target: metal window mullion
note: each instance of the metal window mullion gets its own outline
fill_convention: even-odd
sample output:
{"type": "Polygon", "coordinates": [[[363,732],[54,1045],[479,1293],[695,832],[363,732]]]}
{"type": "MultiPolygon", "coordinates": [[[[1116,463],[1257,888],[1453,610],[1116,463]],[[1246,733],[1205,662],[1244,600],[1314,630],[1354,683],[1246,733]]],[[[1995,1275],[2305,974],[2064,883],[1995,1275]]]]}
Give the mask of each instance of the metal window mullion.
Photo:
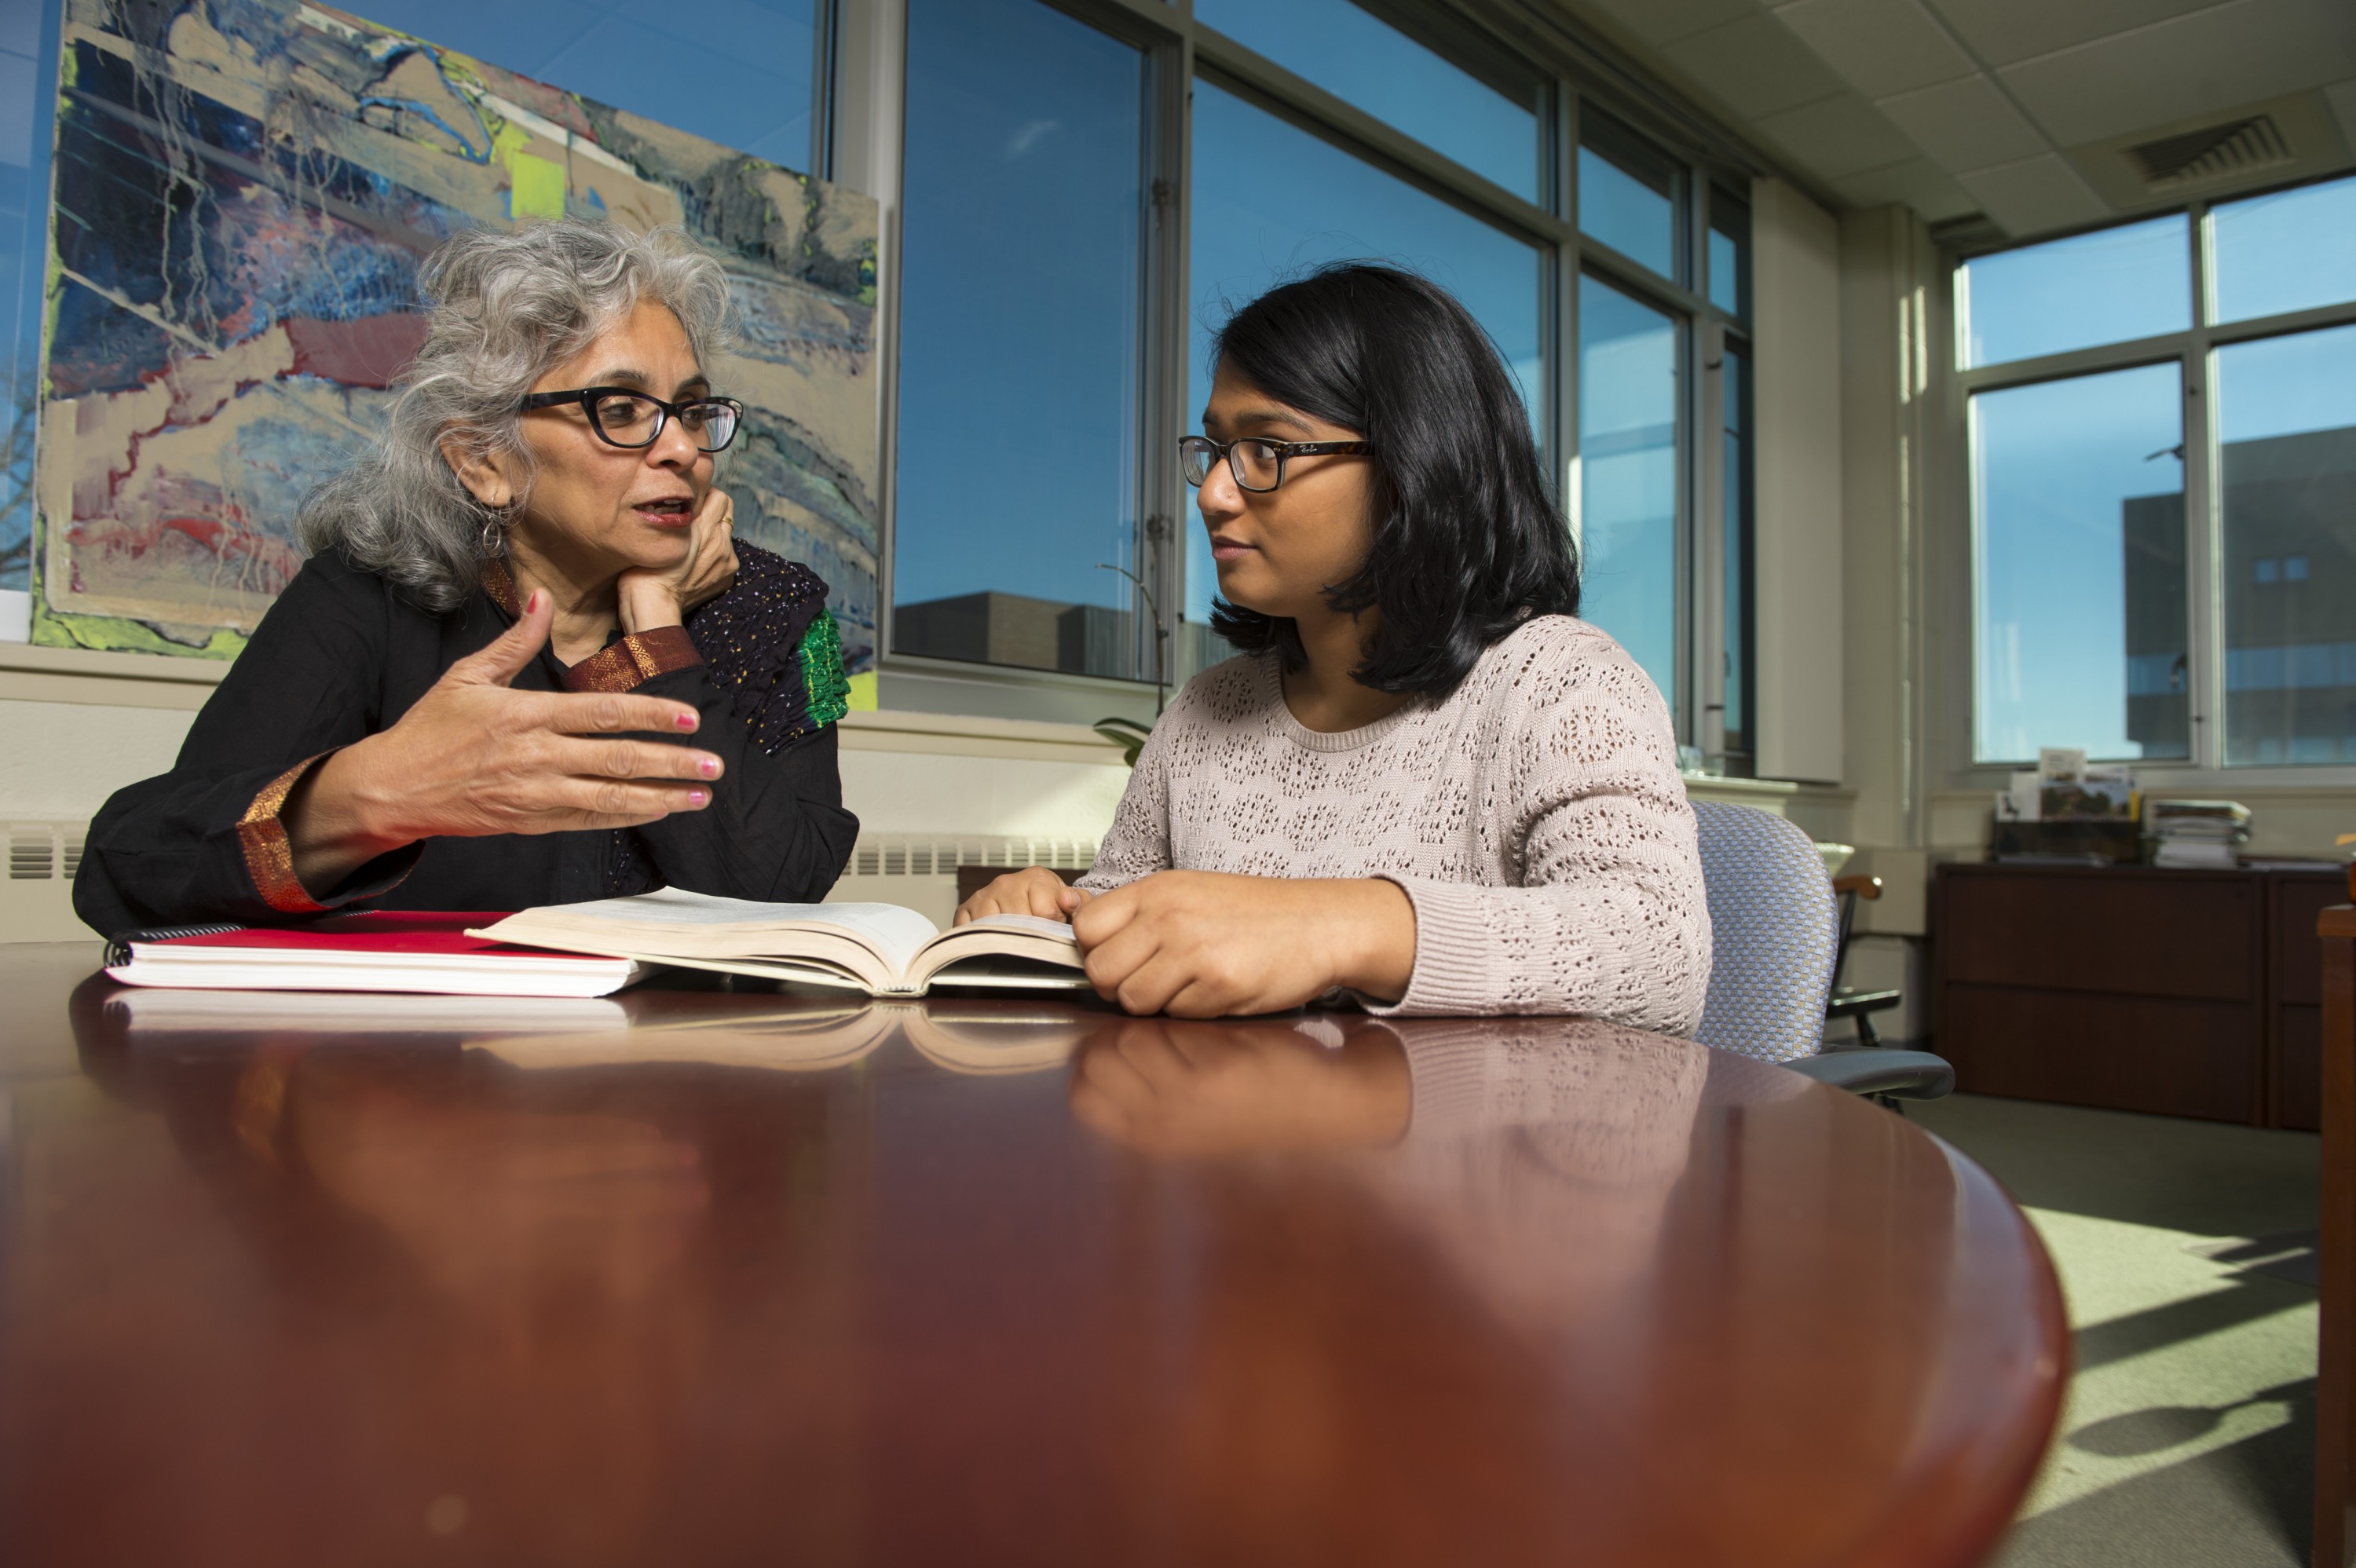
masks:
{"type": "Polygon", "coordinates": [[[2275,336],[2287,336],[2356,324],[2356,301],[2208,326],[2207,331],[2211,347],[2275,336]]]}
{"type": "MultiPolygon", "coordinates": [[[[1582,577],[1585,570],[1580,429],[1580,288],[1585,257],[1574,221],[1555,244],[1556,357],[1550,383],[1555,390],[1553,425],[1555,446],[1551,471],[1560,487],[1559,503],[1576,550],[1582,577]]],[[[1578,196],[1576,139],[1580,98],[1577,89],[1566,81],[1560,87],[1555,139],[1559,165],[1557,175],[1558,207],[1567,217],[1576,217],[1578,196]]]]}
{"type": "Polygon", "coordinates": [[[1687,335],[1693,344],[1694,395],[1687,400],[1687,415],[1693,430],[1693,507],[1685,532],[1692,541],[1693,584],[1685,598],[1693,606],[1694,628],[1686,642],[1692,652],[1693,741],[1708,756],[1718,754],[1723,766],[1727,695],[1727,565],[1724,537],[1725,496],[1729,477],[1724,471],[1725,349],[1723,326],[1713,321],[1699,318],[1687,335]]]}
{"type": "Polygon", "coordinates": [[[891,659],[896,501],[896,462],[905,108],[906,0],[837,0],[832,27],[835,78],[829,95],[830,155],[843,182],[874,198],[878,204],[877,305],[873,325],[876,373],[878,469],[875,498],[876,667],[880,670],[891,659]]]}
{"type": "Polygon", "coordinates": [[[1140,369],[1141,382],[1140,576],[1152,586],[1159,612],[1141,640],[1141,673],[1154,673],[1158,641],[1162,674],[1173,683],[1182,678],[1183,651],[1180,621],[1185,601],[1185,489],[1176,459],[1174,433],[1190,426],[1186,400],[1189,268],[1191,46],[1183,35],[1147,51],[1154,71],[1146,153],[1150,179],[1162,182],[1160,201],[1151,182],[1147,190],[1148,240],[1143,319],[1145,341],[1140,369]]]}
{"type": "Polygon", "coordinates": [[[2211,386],[2205,204],[2194,203],[2187,211],[2193,327],[2180,362],[2188,622],[2186,629],[2190,732],[2190,762],[2195,768],[2216,769],[2222,766],[2224,752],[2224,686],[2219,519],[2216,503],[2213,401],[2211,386]]]}
{"type": "Polygon", "coordinates": [[[1627,256],[1590,235],[1580,240],[1587,268],[1609,278],[1624,291],[1658,303],[1662,308],[1697,316],[1713,312],[1706,297],[1627,256]]]}
{"type": "Polygon", "coordinates": [[[2211,356],[2204,334],[2196,334],[2183,358],[2183,428],[2188,622],[2188,674],[2192,722],[2190,763],[2196,768],[2222,768],[2224,750],[2224,671],[2221,539],[2216,492],[2215,429],[2209,371],[2211,356]]]}

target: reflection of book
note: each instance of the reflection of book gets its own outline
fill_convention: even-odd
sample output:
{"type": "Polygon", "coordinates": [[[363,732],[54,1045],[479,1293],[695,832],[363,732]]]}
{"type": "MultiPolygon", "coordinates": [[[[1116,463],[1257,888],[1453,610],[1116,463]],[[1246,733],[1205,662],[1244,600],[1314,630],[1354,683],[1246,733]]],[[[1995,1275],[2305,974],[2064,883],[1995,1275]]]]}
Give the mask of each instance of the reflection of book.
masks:
{"type": "Polygon", "coordinates": [[[680,1023],[638,1026],[626,1031],[536,1035],[467,1040],[468,1049],[480,1049],[519,1068],[540,1070],[648,1062],[695,1063],[819,1072],[862,1058],[888,1038],[895,1021],[891,1008],[863,1005],[851,1008],[805,1008],[777,1015],[732,1016],[680,1023]]]}
{"type": "Polygon", "coordinates": [[[527,1071],[654,1062],[697,1063],[794,1072],[823,1071],[860,1061],[900,1032],[926,1058],[955,1072],[988,1075],[1027,1072],[1062,1066],[1093,1031],[1096,1020],[1085,1014],[1011,1010],[889,1001],[847,1008],[640,1027],[621,1032],[573,1033],[472,1040],[466,1044],[527,1071]]]}
{"type": "Polygon", "coordinates": [[[108,1010],[122,1010],[133,1033],[155,1030],[258,1032],[314,1029],[347,1034],[473,1033],[506,1030],[562,1029],[576,1031],[626,1029],[629,1019],[619,1002],[605,998],[375,994],[296,991],[266,992],[190,989],[152,989],[123,991],[107,997],[108,1010]]]}
{"type": "Polygon", "coordinates": [[[110,945],[107,974],[126,985],[209,989],[387,992],[455,995],[587,997],[606,995],[641,976],[639,966],[623,955],[594,957],[573,951],[532,951],[483,937],[468,929],[494,917],[480,912],[371,912],[325,918],[301,926],[268,929],[220,926],[131,933],[110,945]]]}
{"type": "Polygon", "coordinates": [[[1086,1014],[1066,1012],[1025,1013],[1018,1011],[937,1005],[901,1009],[908,1040],[927,1058],[955,1072],[977,1074],[1019,1073],[1063,1065],[1097,1029],[1098,1020],[1086,1014]]]}
{"type": "Polygon", "coordinates": [[[1087,988],[1082,963],[1069,925],[1021,914],[991,916],[943,933],[915,911],[879,903],[766,904],[668,889],[631,897],[529,909],[477,933],[495,940],[856,989],[888,997],[922,997],[934,984],[1057,991],[1087,988]]]}

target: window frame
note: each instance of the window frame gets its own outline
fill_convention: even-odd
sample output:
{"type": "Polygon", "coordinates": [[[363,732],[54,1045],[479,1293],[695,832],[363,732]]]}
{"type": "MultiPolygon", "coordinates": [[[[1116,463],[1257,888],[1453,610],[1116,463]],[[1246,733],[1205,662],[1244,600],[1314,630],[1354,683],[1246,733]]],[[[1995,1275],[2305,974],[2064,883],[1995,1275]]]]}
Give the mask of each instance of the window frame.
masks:
{"type": "MultiPolygon", "coordinates": [[[[1538,104],[1540,202],[1514,193],[1193,17],[1189,0],[1036,0],[1147,51],[1151,74],[1144,156],[1147,161],[1139,468],[1140,575],[1151,585],[1166,634],[1171,691],[1183,679],[1180,623],[1185,600],[1183,533],[1193,510],[1168,431],[1188,429],[1191,86],[1198,75],[1540,251],[1539,336],[1547,413],[1539,444],[1576,538],[1579,528],[1577,292],[1582,268],[1682,321],[1676,619],[1678,669],[1667,691],[1682,743],[1698,743],[1704,715],[1723,711],[1722,538],[1710,505],[1723,493],[1721,443],[1698,439],[1719,397],[1716,346],[1732,336],[1758,370],[1751,322],[1712,305],[1707,293],[1711,195],[1723,186],[1746,208],[1750,182],[1771,172],[1751,154],[1676,104],[1639,94],[1566,34],[1508,38],[1451,0],[1428,0],[1430,26],[1408,31],[1417,40],[1480,39],[1531,64],[1545,83],[1538,104]],[[1577,230],[1578,129],[1590,107],[1683,168],[1679,258],[1690,284],[1665,278],[1577,230]]],[[[1157,695],[1152,683],[893,653],[901,161],[904,149],[905,0],[834,0],[830,148],[844,179],[876,193],[884,208],[879,324],[881,458],[877,669],[888,708],[1089,723],[1111,707],[1147,717],[1157,695]]],[[[1151,621],[1139,603],[1141,670],[1153,669],[1151,621]]]]}
{"type": "Polygon", "coordinates": [[[2016,767],[2035,767],[2035,758],[1983,762],[1976,756],[1978,655],[1976,580],[1971,568],[1979,528],[1972,491],[1971,401],[1975,394],[2155,365],[2176,364],[2183,386],[2190,757],[2132,761],[2124,764],[2172,793],[2274,789],[2341,789],[2356,784],[2356,763],[2225,765],[2222,719],[2225,709],[2223,640],[2222,496],[2215,481],[2217,438],[2211,384],[2215,351],[2233,345],[2356,323],[2356,300],[2220,325],[2210,320],[2209,216],[2216,207],[2351,177],[2340,171],[2038,237],[2024,242],[1947,246],[1946,330],[1938,335],[1950,395],[1944,421],[1947,451],[1955,456],[1944,492],[1958,523],[1946,560],[1965,586],[1964,611],[1952,628],[1945,772],[1951,790],[1997,790],[2016,767]],[[2186,214],[2191,311],[2190,329],[1964,369],[1965,267],[1976,259],[2179,214],[2186,214]]]}

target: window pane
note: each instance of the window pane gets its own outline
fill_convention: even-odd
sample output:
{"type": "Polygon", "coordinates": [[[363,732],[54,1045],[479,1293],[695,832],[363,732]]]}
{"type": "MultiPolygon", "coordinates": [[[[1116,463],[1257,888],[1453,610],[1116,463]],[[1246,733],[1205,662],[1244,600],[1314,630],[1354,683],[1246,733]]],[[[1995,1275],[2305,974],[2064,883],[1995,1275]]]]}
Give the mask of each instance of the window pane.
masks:
{"type": "Polygon", "coordinates": [[[1615,123],[1590,113],[1583,119],[1578,163],[1578,213],[1580,230],[1663,276],[1683,283],[1686,275],[1681,246],[1684,182],[1682,167],[1615,123]]]}
{"type": "Polygon", "coordinates": [[[1033,0],[916,0],[909,5],[894,628],[895,652],[1151,679],[1150,657],[1141,671],[1130,590],[1106,564],[1135,571],[1144,62],[1141,53],[1033,0]]]}
{"type": "Polygon", "coordinates": [[[2231,322],[2356,300],[2356,177],[2225,204],[2211,209],[2209,219],[2212,277],[2211,311],[2216,321],[2231,322]]]}
{"type": "Polygon", "coordinates": [[[2229,764],[2356,762],[2356,325],[2232,346],[2216,351],[2212,381],[2220,445],[2226,697],[2225,757],[2229,764]]]}
{"type": "Polygon", "coordinates": [[[1676,700],[1678,442],[1682,322],[1591,277],[1581,277],[1580,293],[1579,405],[1583,617],[1611,633],[1645,669],[1674,706],[1676,700]]]}
{"type": "Polygon", "coordinates": [[[2178,215],[1977,258],[1960,270],[1958,290],[1964,365],[1970,368],[2190,329],[2191,295],[2187,219],[2178,215]]]}
{"type": "Polygon", "coordinates": [[[1538,202],[1539,78],[1488,59],[1478,75],[1348,0],[1197,0],[1194,17],[1515,194],[1538,202]]]}
{"type": "Polygon", "coordinates": [[[1750,251],[1751,214],[1747,205],[1721,191],[1713,190],[1710,198],[1710,229],[1708,238],[1708,296],[1714,306],[1740,318],[1748,318],[1751,305],[1750,251]]]}
{"type": "Polygon", "coordinates": [[[369,0],[349,8],[373,21],[798,171],[811,171],[811,113],[817,0],[707,0],[689,9],[585,5],[572,0],[369,0]]]}
{"type": "Polygon", "coordinates": [[[1723,475],[1724,711],[1721,717],[1726,773],[1749,777],[1756,769],[1751,733],[1753,668],[1751,640],[1753,583],[1749,370],[1746,355],[1730,342],[1722,357],[1721,431],[1723,475]]]}
{"type": "Polygon", "coordinates": [[[2081,747],[2103,760],[2181,758],[2188,755],[2187,604],[2180,375],[2172,363],[1975,395],[1971,401],[1976,595],[1976,759],[1982,762],[2029,762],[2043,747],[2081,747]]]}
{"type": "MultiPolygon", "coordinates": [[[[1192,338],[1188,418],[1196,419],[1208,398],[1211,337],[1236,306],[1323,261],[1364,258],[1414,269],[1454,293],[1489,333],[1516,379],[1537,430],[1545,429],[1539,320],[1542,261],[1538,251],[1205,81],[1196,81],[1192,167],[1196,171],[1191,225],[1192,338]],[[1275,185],[1228,177],[1226,170],[1282,168],[1289,178],[1275,185]]],[[[1187,667],[1226,653],[1201,641],[1216,584],[1205,532],[1189,518],[1186,580],[1187,667]]]]}

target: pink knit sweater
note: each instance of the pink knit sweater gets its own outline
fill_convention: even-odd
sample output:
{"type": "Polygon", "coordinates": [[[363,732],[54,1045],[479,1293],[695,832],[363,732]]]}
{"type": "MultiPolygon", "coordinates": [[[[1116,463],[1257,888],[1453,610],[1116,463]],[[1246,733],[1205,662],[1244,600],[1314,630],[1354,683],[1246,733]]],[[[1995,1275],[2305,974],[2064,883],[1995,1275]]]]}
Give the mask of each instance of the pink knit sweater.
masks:
{"type": "Polygon", "coordinates": [[[1194,677],[1156,726],[1084,887],[1100,892],[1169,868],[1289,878],[1387,878],[1408,893],[1419,922],[1414,976],[1396,1012],[1413,1014],[1577,1013],[1665,1032],[1689,1033],[1701,1013],[1709,970],[1710,933],[1693,816],[1676,772],[1671,720],[1652,680],[1606,633],[1574,618],[1539,617],[1493,645],[1447,702],[1415,699],[1384,720],[1340,734],[1309,731],[1286,709],[1273,656],[1235,657],[1194,677]]]}

